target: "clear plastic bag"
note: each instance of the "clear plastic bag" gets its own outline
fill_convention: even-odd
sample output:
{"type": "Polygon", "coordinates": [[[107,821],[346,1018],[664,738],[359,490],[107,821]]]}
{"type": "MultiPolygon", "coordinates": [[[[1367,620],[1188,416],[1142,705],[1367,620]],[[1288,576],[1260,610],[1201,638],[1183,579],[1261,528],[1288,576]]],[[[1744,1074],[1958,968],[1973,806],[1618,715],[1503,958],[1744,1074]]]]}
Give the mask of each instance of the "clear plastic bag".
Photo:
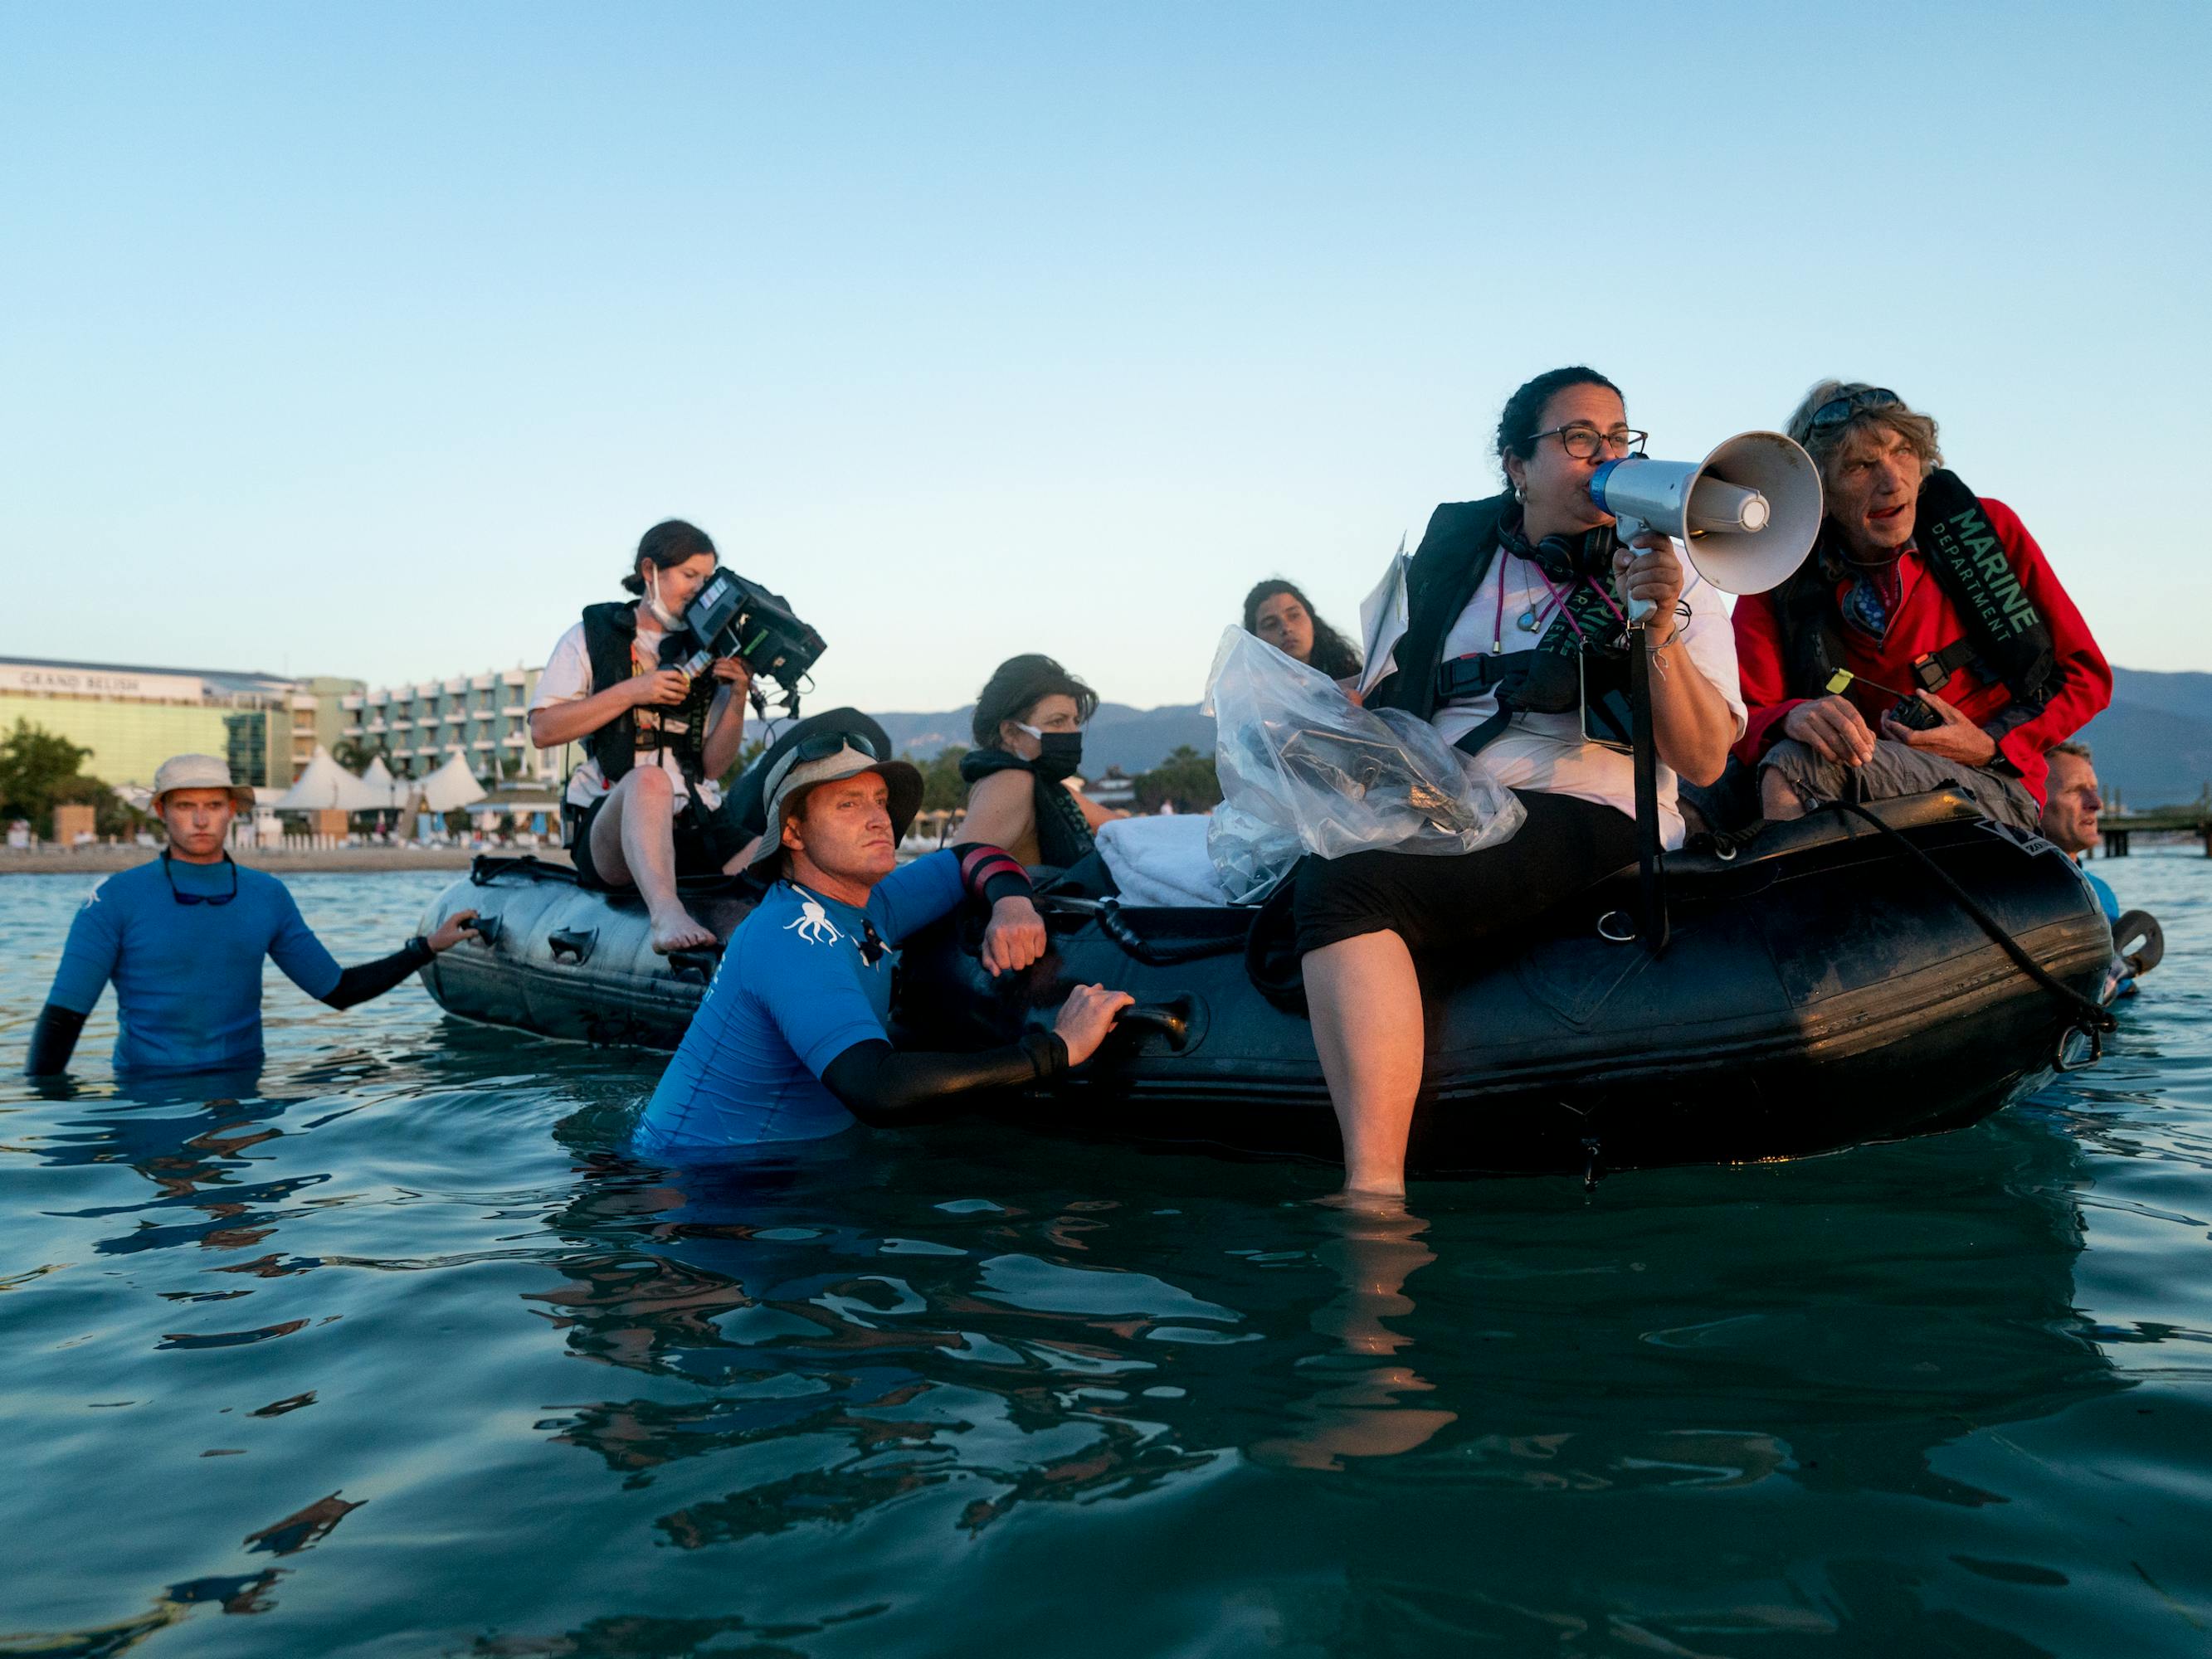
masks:
{"type": "Polygon", "coordinates": [[[1448,855],[1470,852],[1509,840],[1526,816],[1520,802],[1476,760],[1453,748],[1428,724],[1397,710],[1369,711],[1354,705],[1334,681],[1233,625],[1225,631],[1209,677],[1205,708],[1216,720],[1218,768],[1224,799],[1210,817],[1206,848],[1233,902],[1251,902],[1264,896],[1305,853],[1329,859],[1364,849],[1448,855]]]}

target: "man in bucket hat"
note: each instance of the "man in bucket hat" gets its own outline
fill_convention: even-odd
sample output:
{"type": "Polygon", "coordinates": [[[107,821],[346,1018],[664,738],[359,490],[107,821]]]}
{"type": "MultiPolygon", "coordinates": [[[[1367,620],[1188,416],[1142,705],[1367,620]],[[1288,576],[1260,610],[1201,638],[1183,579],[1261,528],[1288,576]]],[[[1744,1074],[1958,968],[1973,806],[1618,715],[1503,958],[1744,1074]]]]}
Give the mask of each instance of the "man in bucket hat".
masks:
{"type": "Polygon", "coordinates": [[[814,1139],[839,1133],[856,1120],[884,1126],[939,1112],[963,1094],[1043,1082],[1091,1057],[1130,997],[1092,985],[1072,993],[1051,1032],[1031,1032],[1017,1043],[976,1054],[897,1052],[886,1037],[892,975],[901,942],[971,897],[991,906],[980,958],[992,975],[1024,969],[1044,954],[1047,939],[1023,867],[999,848],[963,843],[897,866],[896,851],[922,799],[923,779],[910,763],[879,758],[865,736],[833,731],[812,734],[781,757],[766,777],[767,829],[751,870],[777,878],[760,904],[732,933],[720,968],[638,1126],[638,1149],[650,1156],[713,1157],[763,1143],[814,1139]]]}
{"type": "Polygon", "coordinates": [[[33,1032],[25,1071],[34,1077],[65,1071],[88,1015],[111,980],[116,988],[119,1030],[112,1060],[118,1074],[251,1070],[263,1060],[260,1011],[261,963],[268,956],[306,993],[340,1010],[380,994],[465,936],[475,912],[463,911],[386,958],[342,969],[305,923],[285,885],[270,874],[239,867],[225,849],[234,814],[253,805],[252,789],[233,784],[226,762],[207,755],[181,755],[165,762],[156,773],[151,805],[167,831],[167,845],[157,859],[100,882],[74,920],[53,987],[33,1032]]]}

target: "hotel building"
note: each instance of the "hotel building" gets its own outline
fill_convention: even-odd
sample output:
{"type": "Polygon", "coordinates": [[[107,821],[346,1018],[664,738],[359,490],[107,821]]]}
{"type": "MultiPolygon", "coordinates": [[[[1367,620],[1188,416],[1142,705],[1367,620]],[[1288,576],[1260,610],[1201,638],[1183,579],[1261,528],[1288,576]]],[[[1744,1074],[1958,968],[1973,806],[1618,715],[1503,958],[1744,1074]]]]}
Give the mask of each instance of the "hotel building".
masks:
{"type": "Polygon", "coordinates": [[[362,759],[381,751],[394,775],[425,776],[459,753],[479,780],[489,787],[501,782],[560,784],[568,772],[568,750],[538,750],[530,740],[526,711],[542,671],[534,665],[348,693],[337,701],[344,720],[339,735],[359,748],[362,759]]]}
{"type": "Polygon", "coordinates": [[[0,656],[0,738],[22,721],[92,750],[82,769],[111,785],[149,787],[161,762],[179,752],[209,753],[227,758],[234,781],[259,787],[285,788],[304,770],[318,744],[336,742],[343,697],[360,691],[362,681],[331,678],[294,678],[259,673],[81,662],[0,656]]]}

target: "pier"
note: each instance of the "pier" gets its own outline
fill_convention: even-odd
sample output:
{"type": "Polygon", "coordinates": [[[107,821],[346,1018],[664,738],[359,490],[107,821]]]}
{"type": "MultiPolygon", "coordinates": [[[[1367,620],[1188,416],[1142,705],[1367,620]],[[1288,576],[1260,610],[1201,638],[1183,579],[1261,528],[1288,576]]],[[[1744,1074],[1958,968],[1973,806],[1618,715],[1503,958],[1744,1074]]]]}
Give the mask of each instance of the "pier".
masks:
{"type": "Polygon", "coordinates": [[[2129,856],[2133,835],[2181,835],[2201,840],[2207,857],[2212,859],[2212,800],[2202,799],[2194,804],[2105,814],[2099,823],[2104,856],[2112,858],[2129,856]]]}

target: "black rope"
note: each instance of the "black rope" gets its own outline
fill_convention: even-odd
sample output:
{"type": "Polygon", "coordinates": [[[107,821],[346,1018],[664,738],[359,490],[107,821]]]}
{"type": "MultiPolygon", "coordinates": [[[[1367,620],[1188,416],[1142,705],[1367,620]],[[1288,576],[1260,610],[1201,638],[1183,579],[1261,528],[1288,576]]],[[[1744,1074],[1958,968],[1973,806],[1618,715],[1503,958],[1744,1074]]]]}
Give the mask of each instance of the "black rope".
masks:
{"type": "Polygon", "coordinates": [[[1174,966],[1246,949],[1247,935],[1243,933],[1187,942],[1178,945],[1158,945],[1142,939],[1120,911],[1120,906],[1111,898],[1100,901],[1092,915],[1103,932],[1129,956],[1149,966],[1174,966]]]}
{"type": "Polygon", "coordinates": [[[1961,884],[1914,842],[1856,800],[1840,799],[1832,804],[1856,816],[1899,842],[1938,878],[1968,915],[1998,945],[2021,970],[2043,988],[2081,1011],[2087,1030],[2097,1033],[2117,1030],[2117,1018],[2106,1007],[2066,986],[2042,967],[1977,902],[1961,884]]]}

